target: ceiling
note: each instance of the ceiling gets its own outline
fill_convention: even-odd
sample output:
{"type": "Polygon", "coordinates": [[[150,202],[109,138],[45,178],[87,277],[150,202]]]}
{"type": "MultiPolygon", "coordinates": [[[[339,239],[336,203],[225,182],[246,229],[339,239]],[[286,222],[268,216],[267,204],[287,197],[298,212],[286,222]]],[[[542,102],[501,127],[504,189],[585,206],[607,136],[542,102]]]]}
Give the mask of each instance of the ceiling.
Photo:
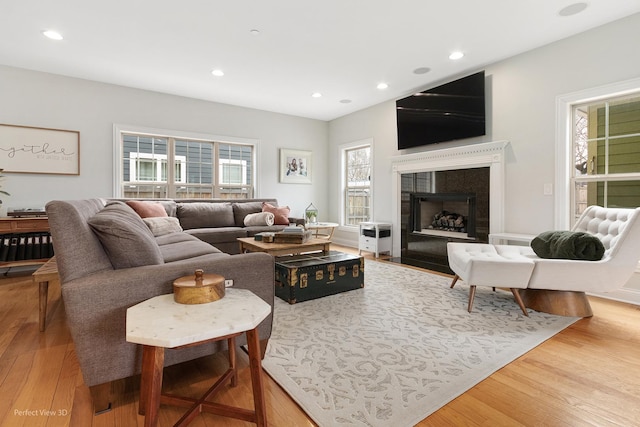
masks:
{"type": "Polygon", "coordinates": [[[576,0],[290,0],[120,0],[100,1],[74,0],[0,0],[0,64],[200,99],[323,120],[330,120],[388,100],[395,99],[480,69],[489,64],[629,15],[640,12],[640,0],[585,0],[586,9],[574,15],[562,16],[560,9],[576,4],[576,0]],[[42,30],[55,29],[65,38],[57,42],[44,38],[42,30]],[[466,55],[455,62],[447,58],[455,49],[466,55]],[[215,77],[210,73],[215,69],[224,70],[224,77],[215,77]],[[416,74],[414,69],[428,67],[428,73],[416,74]],[[388,83],[388,89],[376,89],[380,82],[388,83]],[[310,96],[316,92],[323,94],[317,98],[310,96]]]}

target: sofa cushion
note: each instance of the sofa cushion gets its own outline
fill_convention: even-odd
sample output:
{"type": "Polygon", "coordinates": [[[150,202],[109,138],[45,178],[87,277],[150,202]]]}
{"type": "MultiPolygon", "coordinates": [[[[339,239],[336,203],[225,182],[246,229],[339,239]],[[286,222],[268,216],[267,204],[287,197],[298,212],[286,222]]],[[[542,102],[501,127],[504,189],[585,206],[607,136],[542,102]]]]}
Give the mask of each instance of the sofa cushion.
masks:
{"type": "Polygon", "coordinates": [[[235,222],[232,205],[228,203],[192,202],[194,203],[177,203],[177,216],[183,229],[226,227],[235,226],[235,222]]]}
{"type": "Polygon", "coordinates": [[[163,257],[152,233],[137,213],[129,206],[121,202],[112,202],[106,206],[89,219],[88,223],[98,237],[111,263],[115,269],[120,269],[148,265],[163,264],[163,257]]]}
{"type": "Polygon", "coordinates": [[[236,202],[232,204],[234,214],[235,224],[236,226],[241,227],[245,225],[244,222],[245,217],[249,214],[262,212],[262,202],[258,201],[256,202],[236,202]]]}
{"type": "Polygon", "coordinates": [[[288,225],[289,221],[288,216],[289,218],[290,208],[287,206],[282,206],[278,207],[266,202],[263,202],[262,207],[262,212],[269,212],[273,213],[275,217],[274,224],[279,225],[288,225]]]}
{"type": "Polygon", "coordinates": [[[219,254],[222,256],[228,256],[216,248],[186,233],[178,232],[166,234],[157,238],[156,239],[165,263],[173,262],[209,254],[219,254]]]}
{"type": "Polygon", "coordinates": [[[174,233],[184,231],[180,225],[179,220],[175,217],[170,217],[155,217],[143,218],[144,223],[145,223],[152,233],[154,237],[156,237],[171,233],[174,233]]]}
{"type": "Polygon", "coordinates": [[[167,213],[164,207],[160,202],[152,201],[129,200],[125,202],[129,206],[142,218],[157,217],[168,217],[167,213]]]}
{"type": "Polygon", "coordinates": [[[173,200],[158,200],[160,201],[156,201],[161,204],[164,208],[168,216],[176,217],[177,215],[177,203],[173,200]]]}
{"type": "Polygon", "coordinates": [[[548,231],[540,234],[533,239],[530,246],[539,258],[547,258],[579,260],[596,261],[602,259],[605,249],[601,241],[595,236],[584,232],[562,231],[548,231]]]}

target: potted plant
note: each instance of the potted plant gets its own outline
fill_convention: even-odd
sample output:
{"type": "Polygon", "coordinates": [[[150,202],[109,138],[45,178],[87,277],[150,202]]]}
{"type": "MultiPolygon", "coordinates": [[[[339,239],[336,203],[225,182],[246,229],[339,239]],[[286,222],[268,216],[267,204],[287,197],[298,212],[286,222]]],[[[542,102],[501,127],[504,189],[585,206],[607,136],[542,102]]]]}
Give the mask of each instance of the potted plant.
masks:
{"type": "Polygon", "coordinates": [[[316,207],[312,204],[311,204],[305,209],[305,213],[306,223],[309,224],[316,224],[317,222],[318,211],[316,207]]]}

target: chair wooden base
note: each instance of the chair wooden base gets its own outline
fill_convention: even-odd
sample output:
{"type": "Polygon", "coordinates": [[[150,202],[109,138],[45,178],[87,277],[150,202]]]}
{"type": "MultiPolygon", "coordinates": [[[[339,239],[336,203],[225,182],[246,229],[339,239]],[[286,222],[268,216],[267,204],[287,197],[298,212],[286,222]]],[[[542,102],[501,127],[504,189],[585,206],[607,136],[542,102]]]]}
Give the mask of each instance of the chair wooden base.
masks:
{"type": "Polygon", "coordinates": [[[585,292],[573,291],[543,290],[545,289],[520,289],[519,293],[526,307],[541,312],[563,316],[580,317],[592,317],[593,313],[585,292]]]}

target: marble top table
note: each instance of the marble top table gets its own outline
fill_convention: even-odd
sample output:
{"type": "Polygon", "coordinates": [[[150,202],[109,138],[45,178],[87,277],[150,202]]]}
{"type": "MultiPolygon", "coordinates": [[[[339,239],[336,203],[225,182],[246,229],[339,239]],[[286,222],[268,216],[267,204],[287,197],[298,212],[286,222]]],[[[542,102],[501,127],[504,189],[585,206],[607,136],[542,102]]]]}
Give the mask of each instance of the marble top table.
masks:
{"type": "Polygon", "coordinates": [[[143,345],[142,375],[141,380],[139,413],[145,416],[145,427],[157,425],[160,402],[191,408],[175,425],[186,425],[201,412],[208,412],[240,419],[255,423],[259,426],[266,426],[266,413],[262,380],[261,357],[257,327],[271,312],[271,306],[250,291],[243,289],[227,288],[224,298],[210,303],[189,305],[176,303],[172,294],[157,296],[127,309],[126,320],[126,341],[143,345]],[[186,346],[223,339],[228,340],[229,356],[229,368],[200,399],[163,395],[161,393],[164,362],[164,349],[186,346]],[[237,381],[236,353],[235,338],[246,332],[252,386],[254,401],[254,411],[213,403],[206,400],[218,391],[223,383],[230,380],[233,387],[237,381]]]}
{"type": "Polygon", "coordinates": [[[126,340],[130,342],[167,348],[173,348],[249,330],[254,328],[271,313],[271,306],[248,290],[242,289],[227,288],[223,298],[210,303],[189,305],[176,303],[172,294],[157,296],[127,309],[126,326],[126,340]]]}
{"type": "Polygon", "coordinates": [[[315,223],[310,223],[305,225],[305,228],[314,232],[314,237],[319,238],[325,238],[329,240],[332,238],[335,228],[339,226],[339,223],[327,222],[319,222],[315,223]]]}

